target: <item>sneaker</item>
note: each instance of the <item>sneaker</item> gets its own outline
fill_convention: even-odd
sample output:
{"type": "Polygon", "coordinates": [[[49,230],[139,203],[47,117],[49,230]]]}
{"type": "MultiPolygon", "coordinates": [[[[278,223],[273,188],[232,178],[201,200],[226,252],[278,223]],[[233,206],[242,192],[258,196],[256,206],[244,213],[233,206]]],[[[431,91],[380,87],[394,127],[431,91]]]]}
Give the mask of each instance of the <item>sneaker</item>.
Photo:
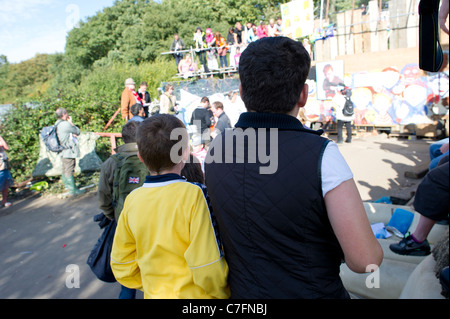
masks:
{"type": "Polygon", "coordinates": [[[395,253],[402,255],[419,256],[425,256],[429,255],[431,251],[430,246],[427,240],[421,243],[417,243],[410,235],[404,237],[400,242],[396,244],[392,244],[388,247],[395,253]]]}

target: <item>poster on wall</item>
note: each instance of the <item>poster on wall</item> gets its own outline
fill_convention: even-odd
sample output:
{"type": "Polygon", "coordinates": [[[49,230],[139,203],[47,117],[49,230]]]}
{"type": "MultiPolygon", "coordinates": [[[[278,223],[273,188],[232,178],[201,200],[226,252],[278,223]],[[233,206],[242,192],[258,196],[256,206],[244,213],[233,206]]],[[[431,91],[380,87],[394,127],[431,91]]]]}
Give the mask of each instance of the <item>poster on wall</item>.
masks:
{"type": "Polygon", "coordinates": [[[295,0],[288,3],[280,5],[281,12],[283,24],[283,31],[284,35],[295,39],[304,37],[313,34],[314,28],[314,14],[313,9],[314,9],[312,0],[295,0]]]}
{"type": "Polygon", "coordinates": [[[335,96],[338,85],[344,83],[344,60],[337,60],[335,61],[317,63],[316,66],[317,100],[330,100],[335,96]]]}

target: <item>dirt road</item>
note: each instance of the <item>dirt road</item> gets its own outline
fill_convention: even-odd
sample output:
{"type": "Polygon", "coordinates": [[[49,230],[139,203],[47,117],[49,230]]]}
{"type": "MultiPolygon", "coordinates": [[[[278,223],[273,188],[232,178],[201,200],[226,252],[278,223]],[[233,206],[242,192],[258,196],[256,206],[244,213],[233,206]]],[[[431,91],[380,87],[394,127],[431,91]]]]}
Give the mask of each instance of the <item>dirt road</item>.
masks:
{"type": "MultiPolygon", "coordinates": [[[[0,209],[0,298],[37,298],[72,299],[95,298],[116,299],[120,290],[119,285],[100,282],[93,275],[86,263],[88,254],[102,232],[92,218],[98,211],[95,190],[91,192],[77,199],[60,199],[55,196],[45,197],[38,196],[15,202],[12,207],[0,209]]],[[[394,196],[407,199],[420,183],[420,179],[405,178],[405,172],[429,161],[428,146],[432,141],[426,140],[388,139],[381,135],[355,138],[351,144],[343,144],[339,146],[353,173],[363,201],[375,200],[383,196],[394,196]]]]}

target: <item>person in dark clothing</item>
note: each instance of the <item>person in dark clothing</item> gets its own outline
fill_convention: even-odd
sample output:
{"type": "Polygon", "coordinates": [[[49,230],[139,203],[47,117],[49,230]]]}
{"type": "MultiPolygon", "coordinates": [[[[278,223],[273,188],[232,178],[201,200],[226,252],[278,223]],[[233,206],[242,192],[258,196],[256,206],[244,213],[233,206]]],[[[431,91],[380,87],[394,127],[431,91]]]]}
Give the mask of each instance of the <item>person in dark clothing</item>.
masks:
{"type": "Polygon", "coordinates": [[[421,214],[417,227],[412,234],[407,233],[403,239],[398,243],[390,245],[390,249],[394,252],[401,255],[424,256],[431,254],[431,249],[427,238],[429,233],[432,229],[436,222],[446,220],[448,221],[450,208],[449,201],[449,155],[445,155],[439,162],[437,167],[429,171],[420,184],[417,189],[413,205],[415,210],[421,214]]]}
{"type": "Polygon", "coordinates": [[[149,107],[151,103],[151,98],[149,93],[147,90],[148,86],[147,82],[142,82],[140,85],[140,87],[137,93],[141,99],[143,104],[143,108],[145,113],[145,117],[146,119],[149,115],[149,107]]]}
{"type": "Polygon", "coordinates": [[[233,28],[229,28],[229,33],[228,31],[226,42],[227,40],[227,44],[231,46],[235,44],[234,34],[234,30],[233,28]]]}
{"type": "Polygon", "coordinates": [[[241,83],[240,92],[248,112],[242,113],[234,129],[226,130],[212,141],[205,162],[205,181],[223,241],[225,254],[230,269],[229,280],[232,298],[350,298],[339,276],[340,266],[343,260],[351,270],[360,273],[369,272],[382,263],[383,252],[371,229],[363,204],[350,169],[335,143],[321,136],[322,132],[305,128],[297,118],[300,108],[305,106],[308,96],[308,86],[305,82],[310,69],[310,56],[301,43],[286,37],[266,37],[250,44],[242,54],[239,71],[241,83]]]}
{"type": "MultiPolygon", "coordinates": [[[[174,35],[174,39],[170,47],[170,51],[173,52],[180,51],[184,49],[185,47],[184,41],[181,39],[180,39],[178,34],[176,32],[174,35]]],[[[182,59],[184,54],[180,53],[173,53],[173,56],[175,60],[177,66],[177,68],[179,63],[182,59]]]]}
{"type": "Polygon", "coordinates": [[[211,137],[211,131],[210,127],[213,122],[214,115],[210,109],[209,100],[207,97],[203,97],[200,102],[200,106],[195,109],[192,114],[190,125],[195,125],[197,130],[196,133],[201,134],[201,139],[203,144],[209,144],[211,137]]]}
{"type": "Polygon", "coordinates": [[[234,39],[234,43],[235,45],[239,45],[243,43],[242,38],[242,24],[240,22],[236,22],[235,27],[235,29],[233,31],[234,39]]]}

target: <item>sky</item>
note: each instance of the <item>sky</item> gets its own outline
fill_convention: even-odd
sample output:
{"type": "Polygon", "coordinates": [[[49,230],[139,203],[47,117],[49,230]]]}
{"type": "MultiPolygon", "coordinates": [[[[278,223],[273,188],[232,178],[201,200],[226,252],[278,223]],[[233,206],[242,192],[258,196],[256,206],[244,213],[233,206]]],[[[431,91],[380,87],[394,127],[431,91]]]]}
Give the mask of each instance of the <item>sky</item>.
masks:
{"type": "Polygon", "coordinates": [[[0,0],[0,55],[5,55],[10,63],[18,63],[33,57],[38,53],[63,53],[65,46],[67,33],[75,27],[77,22],[81,20],[86,21],[86,18],[92,16],[106,8],[114,5],[115,0],[0,0]]]}

